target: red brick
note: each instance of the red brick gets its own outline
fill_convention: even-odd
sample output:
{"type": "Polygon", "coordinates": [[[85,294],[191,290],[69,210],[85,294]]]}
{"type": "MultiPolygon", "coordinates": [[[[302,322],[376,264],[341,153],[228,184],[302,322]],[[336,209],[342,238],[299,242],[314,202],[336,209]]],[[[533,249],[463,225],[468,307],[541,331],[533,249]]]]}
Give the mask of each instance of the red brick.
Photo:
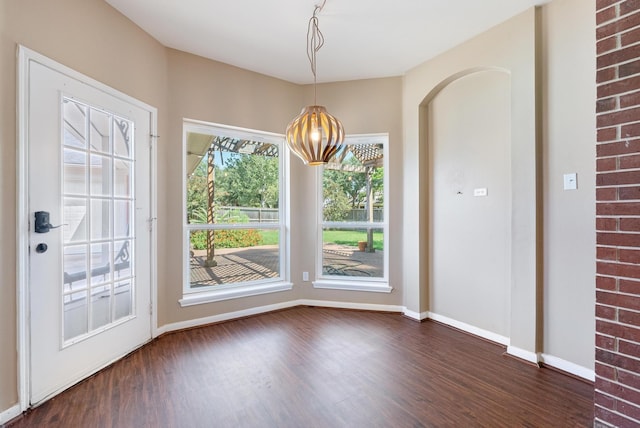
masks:
{"type": "Polygon", "coordinates": [[[633,155],[629,156],[623,156],[619,158],[619,168],[622,169],[631,169],[640,168],[640,155],[633,155]]]}
{"type": "Polygon", "coordinates": [[[640,13],[635,13],[622,18],[617,20],[609,24],[601,26],[596,29],[596,36],[597,40],[601,40],[605,38],[609,37],[615,34],[624,32],[627,30],[640,26],[640,13]]]}
{"type": "Polygon", "coordinates": [[[596,109],[597,113],[600,113],[613,110],[617,108],[617,99],[616,97],[613,97],[604,99],[597,101],[596,109]]]}
{"type": "Polygon", "coordinates": [[[609,320],[613,321],[617,321],[617,309],[613,307],[600,305],[596,305],[596,311],[595,309],[596,318],[609,320]]]}
{"type": "Polygon", "coordinates": [[[626,108],[640,105],[640,91],[636,91],[629,94],[624,95],[620,96],[620,108],[626,108]]]}
{"type": "Polygon", "coordinates": [[[600,128],[608,127],[640,121],[640,107],[636,107],[629,109],[614,111],[598,115],[597,118],[597,127],[600,128]]]}
{"type": "Polygon", "coordinates": [[[622,126],[620,132],[621,138],[631,138],[640,136],[640,123],[633,123],[635,124],[631,124],[622,126]]]}
{"type": "Polygon", "coordinates": [[[636,372],[633,373],[622,370],[617,372],[617,378],[618,382],[636,389],[640,389],[640,375],[636,372]]]}
{"type": "MultiPolygon", "coordinates": [[[[612,143],[599,144],[596,149],[598,157],[604,157],[616,155],[631,154],[640,153],[640,140],[634,138],[634,140],[611,142],[612,143]]],[[[616,129],[614,128],[608,128],[611,129],[616,129]]]]}
{"type": "MultiPolygon", "coordinates": [[[[608,409],[615,410],[615,408],[616,400],[606,395],[602,394],[595,394],[594,401],[595,405],[608,409]]],[[[597,374],[597,369],[596,372],[597,374]]]]}
{"type": "Polygon", "coordinates": [[[622,249],[617,250],[618,256],[618,261],[625,263],[629,263],[640,264],[640,251],[636,250],[622,249]]]}
{"type": "Polygon", "coordinates": [[[634,44],[640,41],[640,28],[636,29],[634,29],[620,35],[620,43],[622,47],[632,44],[634,44]]]}
{"type": "Polygon", "coordinates": [[[615,351],[616,349],[616,342],[615,338],[599,334],[596,334],[596,338],[595,343],[597,348],[599,348],[611,351],[615,351]]]}
{"type": "MultiPolygon", "coordinates": [[[[636,60],[631,62],[619,65],[618,70],[618,74],[620,78],[628,77],[629,76],[640,73],[640,60],[636,60]]],[[[632,58],[638,58],[636,56],[632,58]]],[[[640,45],[635,45],[639,47],[640,45]]],[[[627,48],[630,49],[632,48],[627,48]]]]}
{"type": "MultiPolygon", "coordinates": [[[[597,215],[610,215],[608,216],[617,215],[638,215],[640,212],[640,203],[634,202],[600,202],[596,204],[596,211],[597,215]]],[[[611,244],[603,243],[603,245],[623,245],[621,244],[611,244]]]]}
{"type": "Polygon", "coordinates": [[[640,199],[640,186],[633,186],[629,187],[622,187],[618,188],[618,199],[621,201],[637,200],[640,199]]]}
{"type": "Polygon", "coordinates": [[[616,371],[613,367],[602,364],[596,363],[595,366],[595,371],[596,375],[606,379],[616,381],[616,371]]]}
{"type": "Polygon", "coordinates": [[[616,6],[613,6],[606,9],[599,10],[596,14],[596,24],[599,25],[603,24],[616,18],[617,17],[616,6]]]}
{"type": "MultiPolygon", "coordinates": [[[[621,355],[628,356],[636,358],[640,356],[640,345],[636,343],[624,341],[619,341],[618,347],[618,351],[621,355]]],[[[635,371],[637,371],[640,366],[640,361],[637,361],[636,364],[635,371]]]]}
{"type": "MultiPolygon", "coordinates": [[[[614,306],[620,308],[624,308],[638,311],[640,308],[640,296],[633,296],[625,295],[613,292],[608,292],[597,290],[596,293],[596,302],[605,305],[614,306]]],[[[638,334],[640,334],[640,330],[638,330],[638,334]]],[[[603,264],[602,262],[597,264],[603,264]]],[[[618,265],[621,266],[626,266],[624,265],[618,265]]],[[[640,368],[640,365],[637,367],[640,368]]]]}
{"type": "Polygon", "coordinates": [[[603,408],[596,406],[594,410],[594,415],[595,419],[594,428],[638,428],[638,421],[634,421],[625,417],[603,408]],[[599,424],[599,421],[603,421],[606,425],[599,424]]]}
{"type": "Polygon", "coordinates": [[[606,39],[597,42],[596,47],[596,55],[600,55],[613,50],[618,47],[618,36],[613,36],[606,39]]]}
{"type": "Polygon", "coordinates": [[[605,158],[601,159],[598,159],[596,164],[596,168],[598,172],[612,171],[616,170],[617,166],[616,163],[616,158],[605,158]]]}
{"type": "MultiPolygon", "coordinates": [[[[617,188],[597,188],[596,191],[596,199],[599,201],[613,201],[617,200],[617,188]]],[[[608,229],[598,229],[601,230],[616,230],[612,229],[606,228],[608,229]]],[[[605,220],[610,220],[608,219],[602,219],[605,220]]]]}
{"type": "MultiPolygon", "coordinates": [[[[618,321],[622,323],[640,327],[640,313],[626,310],[620,309],[618,316],[618,321]]],[[[636,344],[637,348],[636,349],[636,353],[630,355],[637,355],[640,359],[640,345],[636,344]]],[[[638,367],[640,370],[640,361],[638,367]]],[[[627,353],[629,352],[624,352],[627,353]]]]}
{"type": "Polygon", "coordinates": [[[623,293],[640,295],[640,282],[625,279],[621,279],[619,282],[619,291],[623,293]]]}
{"type": "Polygon", "coordinates": [[[628,78],[609,83],[600,84],[597,88],[597,98],[600,99],[622,94],[630,92],[636,90],[640,87],[640,76],[634,76],[628,78]]]}
{"type": "Polygon", "coordinates": [[[617,79],[617,67],[611,67],[606,69],[598,70],[596,73],[596,83],[599,84],[603,84],[611,81],[617,79]]]}
{"type": "Polygon", "coordinates": [[[606,8],[620,1],[621,0],[596,0],[596,10],[598,11],[606,8]]]}
{"type": "Polygon", "coordinates": [[[622,414],[637,421],[637,424],[640,424],[640,407],[629,403],[624,401],[619,400],[617,403],[617,411],[622,414]]]}
{"type": "Polygon", "coordinates": [[[640,1],[638,0],[626,0],[620,4],[619,12],[619,16],[622,17],[631,13],[633,13],[639,10],[640,8],[640,1]]]}
{"type": "MultiPolygon", "coordinates": [[[[599,349],[596,349],[596,360],[603,363],[627,370],[633,371],[638,369],[639,362],[632,358],[608,351],[599,349]]],[[[634,391],[629,388],[601,378],[599,378],[596,387],[604,392],[608,392],[619,398],[627,398],[640,403],[640,391],[634,391]]]]}
{"type": "Polygon", "coordinates": [[[613,291],[617,290],[617,281],[615,278],[603,276],[596,276],[596,286],[598,290],[606,290],[613,291]]]}
{"type": "MultiPolygon", "coordinates": [[[[602,173],[598,173],[596,176],[596,186],[611,186],[629,184],[635,184],[640,183],[640,171],[622,171],[624,172],[602,173]]],[[[640,214],[640,211],[637,212],[640,214]]]]}
{"type": "Polygon", "coordinates": [[[621,218],[619,221],[619,229],[622,231],[640,231],[640,218],[621,218]]]}
{"type": "Polygon", "coordinates": [[[600,142],[606,142],[616,140],[618,139],[618,130],[617,126],[612,128],[600,129],[597,130],[597,141],[600,142]]]}
{"type": "Polygon", "coordinates": [[[617,254],[618,250],[616,248],[606,247],[597,247],[596,254],[597,259],[600,260],[617,261],[617,254]]]}

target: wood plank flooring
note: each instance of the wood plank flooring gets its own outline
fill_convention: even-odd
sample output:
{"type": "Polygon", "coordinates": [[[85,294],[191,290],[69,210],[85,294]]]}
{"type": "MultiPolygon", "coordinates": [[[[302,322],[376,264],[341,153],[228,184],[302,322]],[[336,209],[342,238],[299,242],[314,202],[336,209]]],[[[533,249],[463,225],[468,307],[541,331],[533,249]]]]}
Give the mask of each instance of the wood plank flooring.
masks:
{"type": "Polygon", "coordinates": [[[299,307],[292,309],[165,335],[12,422],[11,428],[40,427],[400,427],[591,427],[593,415],[593,385],[547,369],[540,369],[504,355],[505,348],[433,322],[418,323],[395,314],[299,307]]]}

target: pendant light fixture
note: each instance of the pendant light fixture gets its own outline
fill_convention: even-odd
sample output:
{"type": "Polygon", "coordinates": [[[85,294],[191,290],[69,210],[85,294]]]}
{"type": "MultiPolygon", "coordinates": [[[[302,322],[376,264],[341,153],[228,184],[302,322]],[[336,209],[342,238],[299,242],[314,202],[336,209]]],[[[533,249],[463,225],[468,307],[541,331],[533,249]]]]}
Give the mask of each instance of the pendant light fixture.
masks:
{"type": "Polygon", "coordinates": [[[324,38],[319,28],[317,15],[324,7],[326,0],[320,6],[316,5],[312,16],[309,21],[307,36],[307,55],[309,59],[314,80],[314,105],[303,108],[301,113],[290,122],[286,130],[286,140],[290,149],[308,165],[319,165],[327,163],[334,157],[343,151],[345,147],[343,143],[344,137],[344,129],[342,123],[336,118],[328,113],[325,107],[317,105],[316,100],[317,91],[316,84],[316,57],[317,53],[324,43],[324,38]]]}

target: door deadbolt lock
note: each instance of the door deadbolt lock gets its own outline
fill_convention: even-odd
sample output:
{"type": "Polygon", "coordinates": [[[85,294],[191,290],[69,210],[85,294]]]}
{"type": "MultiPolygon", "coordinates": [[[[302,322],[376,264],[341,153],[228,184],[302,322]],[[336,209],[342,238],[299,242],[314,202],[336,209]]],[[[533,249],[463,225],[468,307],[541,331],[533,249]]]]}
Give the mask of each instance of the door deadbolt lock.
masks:
{"type": "Polygon", "coordinates": [[[43,253],[47,251],[48,247],[49,246],[45,243],[39,243],[36,247],[36,249],[35,249],[37,253],[43,253]]]}

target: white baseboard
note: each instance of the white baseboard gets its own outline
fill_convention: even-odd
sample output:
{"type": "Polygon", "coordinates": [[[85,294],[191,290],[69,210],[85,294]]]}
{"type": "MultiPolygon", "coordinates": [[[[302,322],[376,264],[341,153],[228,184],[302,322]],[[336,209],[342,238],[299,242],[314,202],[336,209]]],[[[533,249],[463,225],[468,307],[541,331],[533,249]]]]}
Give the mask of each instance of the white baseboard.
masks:
{"type": "Polygon", "coordinates": [[[503,345],[508,345],[510,340],[509,338],[490,331],[486,330],[447,317],[430,312],[428,314],[428,318],[433,320],[450,326],[466,332],[503,345]]]}
{"type": "Polygon", "coordinates": [[[403,311],[403,315],[414,320],[418,321],[422,321],[428,318],[428,312],[424,312],[420,313],[413,311],[410,310],[405,307],[403,311]]]}
{"type": "Polygon", "coordinates": [[[297,306],[315,306],[320,307],[388,312],[403,312],[405,307],[393,305],[367,304],[359,303],[332,301],[327,301],[304,299],[296,300],[231,312],[211,316],[197,319],[184,321],[165,325],[158,328],[155,332],[154,337],[170,332],[180,330],[226,321],[269,312],[285,309],[297,306]]]}
{"type": "Polygon", "coordinates": [[[0,413],[0,425],[4,424],[8,422],[14,418],[20,415],[21,413],[20,405],[18,404],[17,404],[12,407],[1,412],[0,413]]]}
{"type": "Polygon", "coordinates": [[[507,346],[507,352],[508,354],[521,359],[537,365],[540,361],[540,357],[538,353],[529,351],[524,349],[513,346],[507,346]]]}
{"type": "Polygon", "coordinates": [[[595,371],[576,364],[551,355],[546,354],[542,353],[540,357],[541,362],[546,365],[563,371],[584,379],[590,381],[595,382],[595,371]]]}

